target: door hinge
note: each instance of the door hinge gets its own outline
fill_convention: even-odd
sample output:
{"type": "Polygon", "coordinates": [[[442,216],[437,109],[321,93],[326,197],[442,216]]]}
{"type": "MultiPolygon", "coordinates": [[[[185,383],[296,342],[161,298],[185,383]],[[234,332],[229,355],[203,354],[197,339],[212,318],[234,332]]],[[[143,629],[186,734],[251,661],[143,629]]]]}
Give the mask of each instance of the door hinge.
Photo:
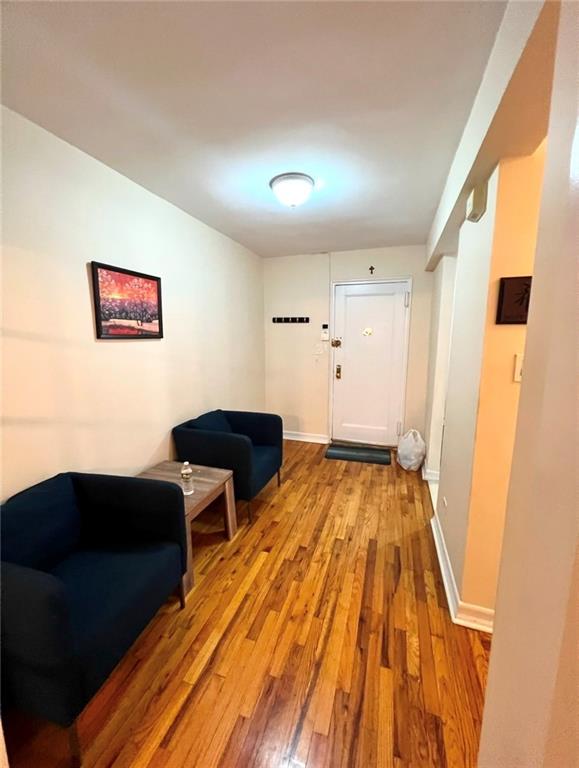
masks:
{"type": "Polygon", "coordinates": [[[402,433],[402,425],[401,421],[398,421],[396,425],[396,432],[397,436],[400,436],[402,433]]]}
{"type": "Polygon", "coordinates": [[[406,291],[404,295],[404,307],[407,308],[410,306],[410,292],[406,291]]]}

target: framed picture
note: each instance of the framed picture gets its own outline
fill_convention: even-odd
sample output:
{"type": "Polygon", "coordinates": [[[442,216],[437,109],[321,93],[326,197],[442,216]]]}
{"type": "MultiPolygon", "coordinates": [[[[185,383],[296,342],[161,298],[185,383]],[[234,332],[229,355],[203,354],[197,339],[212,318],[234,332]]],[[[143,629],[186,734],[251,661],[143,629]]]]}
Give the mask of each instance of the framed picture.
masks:
{"type": "Polygon", "coordinates": [[[496,324],[526,324],[530,301],[532,276],[522,276],[520,277],[504,277],[500,279],[499,293],[496,320],[496,324]]]}
{"type": "Polygon", "coordinates": [[[159,339],[163,337],[161,293],[161,279],[157,277],[97,262],[91,262],[94,304],[95,308],[96,334],[98,339],[159,339]]]}

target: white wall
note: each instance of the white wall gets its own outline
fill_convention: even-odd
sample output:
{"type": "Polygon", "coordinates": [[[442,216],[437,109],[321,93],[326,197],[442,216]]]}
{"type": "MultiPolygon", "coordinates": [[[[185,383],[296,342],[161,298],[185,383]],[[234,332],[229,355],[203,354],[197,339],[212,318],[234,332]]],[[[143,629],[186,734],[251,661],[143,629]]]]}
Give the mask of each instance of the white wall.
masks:
{"type": "Polygon", "coordinates": [[[577,347],[577,256],[579,245],[579,133],[577,129],[579,6],[574,2],[562,2],[552,102],[530,312],[516,438],[508,500],[492,649],[478,763],[479,768],[566,768],[577,764],[578,681],[577,645],[577,553],[578,529],[576,489],[577,464],[576,439],[577,373],[574,351],[577,347]]]}
{"type": "Polygon", "coordinates": [[[308,434],[320,440],[326,439],[328,432],[328,408],[329,344],[320,342],[321,324],[329,322],[329,253],[264,259],[264,281],[266,404],[267,410],[283,415],[285,432],[308,434]],[[310,316],[310,324],[272,324],[272,316],[310,316]]]}
{"type": "Polygon", "coordinates": [[[457,585],[461,584],[468,525],[473,461],[487,303],[489,276],[494,230],[498,180],[498,168],[489,180],[486,213],[478,223],[465,222],[460,230],[455,283],[455,292],[448,379],[444,444],[441,462],[437,510],[457,585]]]}
{"type": "Polygon", "coordinates": [[[263,318],[262,261],[251,252],[13,112],[3,109],[3,431],[2,498],[60,471],[69,469],[131,474],[170,455],[170,430],[173,425],[212,407],[261,408],[264,404],[263,318]],[[87,263],[95,260],[161,276],[165,339],[152,341],[96,341],[87,263]]]}
{"type": "Polygon", "coordinates": [[[474,449],[468,531],[464,569],[460,591],[464,601],[494,610],[509,483],[515,438],[521,383],[514,381],[514,356],[525,351],[527,325],[496,325],[496,313],[501,276],[533,275],[540,199],[544,166],[544,143],[531,156],[506,159],[500,163],[497,201],[484,334],[484,345],[477,413],[476,442],[474,449]]]}
{"type": "Polygon", "coordinates": [[[489,182],[487,211],[479,224],[465,222],[460,231],[444,438],[439,489],[436,507],[456,585],[457,596],[461,602],[481,609],[487,621],[491,621],[494,608],[521,383],[514,381],[514,356],[525,351],[526,325],[496,325],[496,316],[500,278],[504,276],[532,275],[545,151],[542,143],[531,156],[502,160],[489,182]]]}
{"type": "Polygon", "coordinates": [[[427,454],[425,462],[427,477],[437,480],[440,468],[444,414],[448,381],[448,375],[456,264],[456,257],[447,255],[442,257],[433,273],[434,277],[431,316],[430,347],[428,374],[425,437],[427,447],[427,454]]]}
{"type": "Polygon", "coordinates": [[[370,279],[369,266],[375,266],[373,278],[412,278],[413,282],[405,418],[405,429],[415,427],[424,433],[431,295],[433,276],[424,270],[425,246],[405,246],[265,259],[264,263],[266,350],[266,397],[267,409],[282,414],[286,430],[328,439],[330,433],[329,416],[329,372],[331,354],[329,344],[320,342],[321,323],[330,322],[331,285],[333,281],[370,279]],[[310,315],[310,325],[288,325],[272,324],[271,317],[280,315],[310,315]]]}

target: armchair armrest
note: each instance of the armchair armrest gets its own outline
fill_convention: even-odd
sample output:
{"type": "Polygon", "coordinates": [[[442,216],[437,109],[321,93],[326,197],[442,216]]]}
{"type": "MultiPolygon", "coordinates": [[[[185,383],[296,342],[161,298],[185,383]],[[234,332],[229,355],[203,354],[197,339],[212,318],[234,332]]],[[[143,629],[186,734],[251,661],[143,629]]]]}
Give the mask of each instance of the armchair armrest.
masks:
{"type": "Polygon", "coordinates": [[[3,703],[11,703],[22,710],[67,726],[71,724],[86,703],[79,660],[75,652],[69,613],[64,585],[53,575],[26,567],[2,561],[1,573],[2,655],[3,664],[2,697],[3,703]]]}
{"type": "Polygon", "coordinates": [[[236,495],[242,498],[248,498],[252,468],[252,445],[249,437],[239,434],[189,428],[185,426],[178,426],[173,429],[173,435],[177,452],[178,460],[202,465],[234,470],[236,495]]]}
{"type": "Polygon", "coordinates": [[[64,586],[55,576],[38,570],[2,561],[1,572],[2,579],[1,590],[2,637],[3,646],[2,651],[9,658],[39,669],[72,663],[74,655],[68,608],[64,586]]]}
{"type": "Polygon", "coordinates": [[[233,431],[248,436],[256,445],[266,445],[279,447],[281,450],[283,443],[283,423],[281,417],[276,414],[235,411],[224,411],[233,431]]]}
{"type": "Polygon", "coordinates": [[[150,479],[78,473],[71,473],[81,516],[82,538],[92,545],[115,545],[139,542],[173,542],[179,545],[181,552],[182,572],[185,573],[187,559],[186,528],[183,495],[181,489],[174,483],[150,479]]]}

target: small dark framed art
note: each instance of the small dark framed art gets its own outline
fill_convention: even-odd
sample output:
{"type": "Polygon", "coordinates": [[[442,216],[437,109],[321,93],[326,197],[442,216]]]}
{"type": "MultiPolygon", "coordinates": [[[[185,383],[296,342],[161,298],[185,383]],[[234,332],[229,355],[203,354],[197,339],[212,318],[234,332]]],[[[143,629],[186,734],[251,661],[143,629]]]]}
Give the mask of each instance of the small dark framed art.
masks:
{"type": "Polygon", "coordinates": [[[530,301],[532,276],[522,276],[518,277],[504,277],[500,279],[499,295],[498,300],[496,320],[496,324],[526,324],[530,301]]]}
{"type": "Polygon", "coordinates": [[[161,278],[97,262],[91,262],[93,295],[95,308],[96,334],[98,339],[163,339],[162,305],[161,298],[161,278]]]}

